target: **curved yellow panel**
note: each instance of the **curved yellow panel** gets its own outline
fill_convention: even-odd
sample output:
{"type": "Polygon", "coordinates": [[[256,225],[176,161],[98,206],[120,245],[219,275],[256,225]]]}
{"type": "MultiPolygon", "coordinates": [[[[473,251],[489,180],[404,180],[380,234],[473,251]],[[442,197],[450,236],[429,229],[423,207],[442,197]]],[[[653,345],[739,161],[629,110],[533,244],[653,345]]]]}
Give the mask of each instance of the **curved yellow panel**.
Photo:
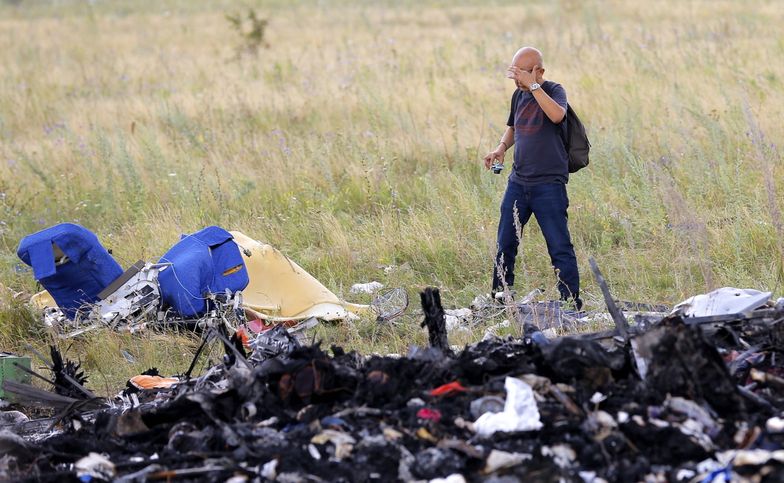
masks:
{"type": "Polygon", "coordinates": [[[249,277],[249,284],[243,291],[243,305],[258,317],[267,320],[298,320],[314,317],[325,320],[333,320],[349,318],[353,314],[369,312],[370,306],[349,304],[343,301],[295,262],[270,245],[254,240],[238,231],[232,231],[235,240],[241,249],[249,277]]]}

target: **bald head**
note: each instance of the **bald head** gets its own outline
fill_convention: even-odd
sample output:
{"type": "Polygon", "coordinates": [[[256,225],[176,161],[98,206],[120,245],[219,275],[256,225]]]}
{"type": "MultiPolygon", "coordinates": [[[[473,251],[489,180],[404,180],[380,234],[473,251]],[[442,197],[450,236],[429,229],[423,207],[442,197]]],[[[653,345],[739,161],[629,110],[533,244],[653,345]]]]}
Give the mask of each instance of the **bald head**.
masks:
{"type": "Polygon", "coordinates": [[[517,66],[524,70],[529,70],[535,66],[543,67],[543,57],[540,51],[533,47],[528,46],[519,49],[515,54],[512,61],[512,64],[517,66]]]}
{"type": "Polygon", "coordinates": [[[534,47],[523,47],[516,52],[512,60],[512,64],[507,72],[507,78],[514,79],[518,88],[524,90],[529,90],[530,79],[527,80],[523,77],[519,77],[520,75],[524,76],[526,72],[534,78],[536,83],[542,83],[544,70],[542,53],[534,47]]]}

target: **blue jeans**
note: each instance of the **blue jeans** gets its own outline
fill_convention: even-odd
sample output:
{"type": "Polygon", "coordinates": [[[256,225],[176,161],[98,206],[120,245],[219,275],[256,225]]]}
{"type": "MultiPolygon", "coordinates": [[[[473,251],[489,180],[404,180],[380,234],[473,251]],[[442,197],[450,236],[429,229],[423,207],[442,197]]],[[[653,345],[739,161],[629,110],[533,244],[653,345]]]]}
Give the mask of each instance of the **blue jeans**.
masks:
{"type": "Polygon", "coordinates": [[[515,225],[515,214],[517,215],[520,229],[528,222],[532,214],[535,216],[545,239],[552,265],[558,274],[558,288],[562,299],[578,298],[579,290],[579,275],[576,258],[567,225],[568,217],[567,210],[569,203],[565,185],[561,183],[553,183],[525,186],[510,181],[501,204],[497,243],[498,250],[493,273],[493,291],[502,291],[505,284],[511,287],[514,283],[514,266],[520,240],[515,225]]]}

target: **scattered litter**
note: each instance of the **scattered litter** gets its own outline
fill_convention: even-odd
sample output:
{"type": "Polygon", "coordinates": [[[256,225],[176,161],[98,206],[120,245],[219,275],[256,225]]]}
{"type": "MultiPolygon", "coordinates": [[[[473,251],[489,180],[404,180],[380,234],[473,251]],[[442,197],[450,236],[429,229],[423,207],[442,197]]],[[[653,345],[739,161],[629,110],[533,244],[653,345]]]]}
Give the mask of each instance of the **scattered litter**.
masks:
{"type": "Polygon", "coordinates": [[[349,291],[352,294],[370,294],[374,293],[378,291],[384,287],[384,285],[377,281],[373,281],[368,283],[359,283],[352,285],[349,291]]]}
{"type": "Polygon", "coordinates": [[[421,296],[429,347],[411,348],[405,357],[369,356],[295,340],[285,323],[248,335],[249,357],[238,331],[230,335],[211,325],[206,332],[224,343],[224,358],[198,375],[189,368],[176,384],[110,400],[98,398],[86,387],[88,380],[81,367],[52,348],[49,376],[39,375],[51,390],[8,380],[2,386],[25,408],[42,408],[56,413],[52,419],[21,421],[0,429],[0,474],[14,481],[31,474],[42,480],[67,480],[78,476],[119,481],[175,479],[213,481],[250,481],[259,477],[280,481],[367,481],[371,480],[478,481],[674,481],[681,477],[694,481],[781,481],[784,477],[784,311],[768,303],[743,313],[688,317],[675,314],[642,324],[625,324],[618,316],[623,304],[613,305],[616,329],[549,339],[533,324],[523,324],[524,337],[491,338],[456,350],[449,342],[438,289],[427,289],[421,296]]]}
{"type": "Polygon", "coordinates": [[[542,426],[533,391],[529,385],[519,379],[507,377],[504,386],[506,390],[506,399],[503,411],[498,413],[491,412],[482,415],[473,424],[478,435],[485,437],[490,436],[499,431],[508,432],[540,430],[542,426]]]}

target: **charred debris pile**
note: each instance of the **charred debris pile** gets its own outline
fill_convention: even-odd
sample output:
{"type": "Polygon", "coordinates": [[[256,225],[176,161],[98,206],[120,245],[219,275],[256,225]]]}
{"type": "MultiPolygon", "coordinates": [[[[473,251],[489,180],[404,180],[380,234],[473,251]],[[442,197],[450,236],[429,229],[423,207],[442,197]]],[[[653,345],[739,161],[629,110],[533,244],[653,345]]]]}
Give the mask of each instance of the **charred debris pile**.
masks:
{"type": "MultiPolygon", "coordinates": [[[[784,311],[779,307],[766,307],[731,316],[690,317],[670,316],[651,324],[627,326],[624,318],[616,318],[616,331],[550,339],[530,325],[521,339],[489,339],[453,353],[447,344],[439,292],[428,288],[421,296],[431,347],[413,349],[404,357],[368,357],[336,347],[302,346],[282,328],[258,335],[247,354],[242,345],[217,334],[225,343],[224,363],[195,378],[185,374],[167,384],[130,384],[123,397],[110,401],[94,397],[85,387],[78,368],[59,360],[56,371],[76,373],[56,380],[59,395],[25,386],[4,387],[26,403],[56,408],[56,418],[8,424],[2,429],[0,471],[7,479],[39,481],[377,481],[730,481],[781,481],[784,477],[784,351],[784,311]]],[[[620,316],[606,291],[611,315],[620,316]]]]}

